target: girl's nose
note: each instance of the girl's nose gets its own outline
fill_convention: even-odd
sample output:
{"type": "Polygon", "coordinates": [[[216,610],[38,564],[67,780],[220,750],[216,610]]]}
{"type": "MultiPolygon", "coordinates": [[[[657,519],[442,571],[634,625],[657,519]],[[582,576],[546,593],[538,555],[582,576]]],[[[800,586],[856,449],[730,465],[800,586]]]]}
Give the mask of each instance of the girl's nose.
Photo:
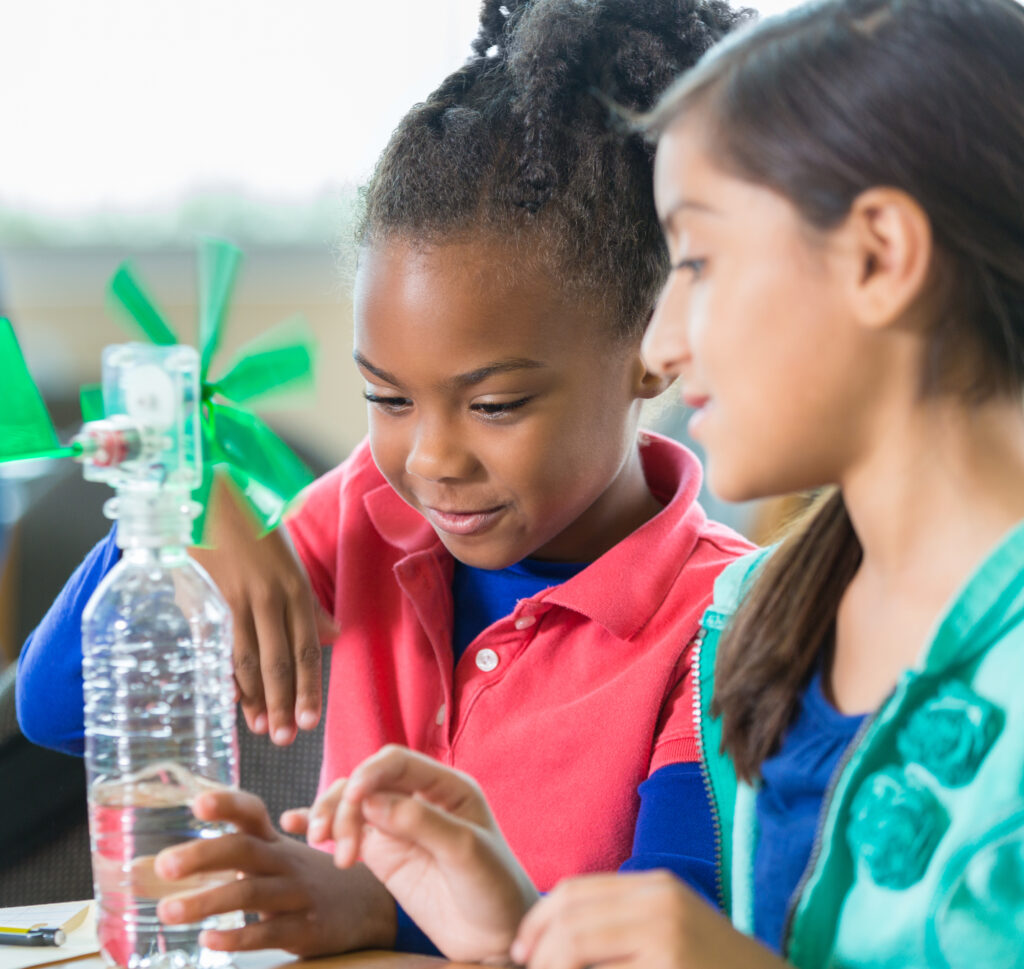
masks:
{"type": "Polygon", "coordinates": [[[415,431],[405,465],[407,473],[429,481],[467,477],[474,464],[472,455],[459,438],[456,429],[445,423],[431,420],[420,422],[415,431]]]}
{"type": "Polygon", "coordinates": [[[679,375],[684,367],[691,359],[687,331],[688,323],[685,290],[671,276],[659,298],[644,337],[641,350],[644,361],[650,370],[663,375],[675,377],[679,375]]]}

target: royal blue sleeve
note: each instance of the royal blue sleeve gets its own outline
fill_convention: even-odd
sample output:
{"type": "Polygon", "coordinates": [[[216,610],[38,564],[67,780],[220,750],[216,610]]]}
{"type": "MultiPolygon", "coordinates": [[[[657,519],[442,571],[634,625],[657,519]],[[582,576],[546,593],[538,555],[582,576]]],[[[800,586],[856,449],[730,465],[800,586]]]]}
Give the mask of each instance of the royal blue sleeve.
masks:
{"type": "Polygon", "coordinates": [[[416,924],[400,905],[396,904],[397,926],[397,933],[394,947],[394,951],[436,956],[442,956],[440,950],[433,944],[429,938],[416,924]]]}
{"type": "Polygon", "coordinates": [[[95,546],[68,581],[41,622],[29,636],[20,655],[16,686],[17,715],[22,732],[32,743],[80,756],[84,753],[84,715],[81,626],[84,608],[96,588],[119,560],[120,551],[115,542],[116,529],[112,528],[108,536],[95,546]]]}
{"type": "Polygon", "coordinates": [[[621,866],[620,871],[634,871],[666,869],[674,873],[713,905],[718,906],[715,835],[710,805],[699,762],[682,762],[663,766],[640,785],[638,790],[641,800],[635,831],[632,856],[621,866]]]}

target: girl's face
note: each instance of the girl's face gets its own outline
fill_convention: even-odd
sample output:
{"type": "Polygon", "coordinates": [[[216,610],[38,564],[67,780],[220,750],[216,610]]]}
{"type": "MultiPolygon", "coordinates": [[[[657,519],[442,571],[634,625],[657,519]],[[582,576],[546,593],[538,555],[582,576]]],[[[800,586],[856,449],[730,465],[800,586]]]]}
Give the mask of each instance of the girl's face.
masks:
{"type": "Polygon", "coordinates": [[[355,288],[355,359],[366,382],[371,450],[379,469],[398,494],[428,520],[452,555],[473,566],[500,569],[528,556],[565,561],[590,561],[635,528],[638,463],[635,435],[640,381],[651,379],[641,364],[638,345],[613,341],[608,321],[538,275],[512,280],[507,268],[515,255],[497,241],[481,238],[425,248],[395,238],[362,251],[355,288]]]}
{"type": "Polygon", "coordinates": [[[814,234],[788,200],[773,191],[726,174],[710,162],[699,123],[689,120],[675,123],[660,139],[655,166],[655,197],[673,268],[644,340],[643,355],[652,370],[681,378],[681,399],[695,410],[688,428],[706,448],[709,484],[723,499],[742,500],[805,489],[837,480],[853,449],[863,445],[867,414],[876,379],[874,362],[859,328],[852,325],[846,297],[850,255],[844,248],[843,233],[814,234]]]}

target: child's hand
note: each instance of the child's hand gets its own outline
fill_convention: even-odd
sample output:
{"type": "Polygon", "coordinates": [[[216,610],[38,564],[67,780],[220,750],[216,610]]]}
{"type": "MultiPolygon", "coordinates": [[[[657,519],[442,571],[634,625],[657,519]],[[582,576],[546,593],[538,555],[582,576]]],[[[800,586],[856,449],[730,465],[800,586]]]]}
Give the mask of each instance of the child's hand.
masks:
{"type": "Polygon", "coordinates": [[[333,837],[336,843],[335,864],[347,869],[360,857],[416,923],[449,958],[458,961],[507,961],[508,950],[521,918],[538,897],[535,888],[510,851],[475,780],[405,748],[388,746],[359,766],[347,781],[336,782],[308,812],[287,812],[282,817],[282,826],[296,834],[305,830],[311,843],[333,837]]]}
{"type": "Polygon", "coordinates": [[[234,670],[243,712],[249,728],[256,733],[268,733],[275,744],[289,744],[294,740],[298,727],[311,730],[319,722],[321,711],[322,643],[332,642],[339,632],[313,595],[307,575],[298,559],[284,528],[279,528],[260,539],[234,488],[219,479],[212,492],[210,519],[214,549],[191,549],[192,557],[207,570],[230,605],[234,618],[234,670]]]}
{"type": "Polygon", "coordinates": [[[565,880],[526,915],[511,951],[512,958],[532,969],[577,969],[613,963],[616,969],[769,969],[782,969],[787,965],[759,943],[743,935],[673,875],[663,871],[586,876],[565,880]]]}
{"type": "Polygon", "coordinates": [[[207,930],[202,935],[202,944],[212,949],[236,951],[278,947],[306,957],[370,947],[392,947],[396,931],[394,903],[384,887],[363,865],[347,871],[336,870],[330,856],[276,832],[261,800],[252,794],[227,791],[200,795],[193,804],[193,812],[202,820],[231,822],[238,832],[211,839],[199,839],[161,851],[154,866],[158,877],[174,882],[204,873],[220,873],[220,882],[213,887],[163,898],[158,906],[158,918],[169,924],[195,923],[216,914],[241,910],[260,913],[260,921],[232,931],[207,930]],[[224,871],[239,871],[240,878],[223,882],[224,871]]]}

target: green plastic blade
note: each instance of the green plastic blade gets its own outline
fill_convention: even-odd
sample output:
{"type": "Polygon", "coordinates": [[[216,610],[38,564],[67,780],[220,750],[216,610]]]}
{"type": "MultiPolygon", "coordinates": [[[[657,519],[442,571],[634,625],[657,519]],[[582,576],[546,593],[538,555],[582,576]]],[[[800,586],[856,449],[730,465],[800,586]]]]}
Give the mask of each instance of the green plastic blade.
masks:
{"type": "Polygon", "coordinates": [[[76,457],[82,453],[82,444],[72,444],[65,446],[59,446],[52,448],[20,453],[8,456],[0,455],[0,463],[37,459],[49,459],[69,457],[76,457]]]}
{"type": "Polygon", "coordinates": [[[213,460],[204,441],[203,454],[203,475],[201,483],[191,494],[192,499],[199,503],[201,510],[193,521],[192,534],[192,543],[197,546],[204,547],[211,547],[208,541],[207,531],[208,521],[208,511],[215,472],[213,460]]]}
{"type": "Polygon", "coordinates": [[[279,496],[233,466],[227,465],[227,471],[231,480],[244,497],[246,504],[256,521],[257,530],[261,537],[281,524],[290,503],[279,496]]]}
{"type": "Polygon", "coordinates": [[[221,404],[211,404],[210,408],[214,443],[220,457],[230,465],[232,469],[274,495],[285,505],[313,480],[313,474],[280,438],[257,416],[240,409],[221,404]]]}
{"type": "Polygon", "coordinates": [[[173,345],[178,343],[178,339],[136,276],[133,267],[128,263],[123,263],[114,274],[109,285],[109,293],[112,298],[125,312],[127,316],[150,341],[158,345],[173,345]]]}
{"type": "Polygon", "coordinates": [[[221,394],[236,404],[277,393],[308,389],[312,387],[314,365],[316,353],[315,342],[304,319],[295,318],[280,325],[243,347],[229,371],[220,379],[210,384],[210,392],[221,394]]]}
{"type": "Polygon", "coordinates": [[[51,452],[60,448],[57,434],[40,395],[30,375],[12,326],[6,318],[0,318],[0,460],[7,461],[33,456],[62,456],[51,452]]]}
{"type": "Polygon", "coordinates": [[[98,384],[81,386],[80,391],[80,406],[83,422],[89,422],[103,419],[105,414],[102,385],[98,384]]]}
{"type": "Polygon", "coordinates": [[[230,299],[241,254],[240,250],[226,241],[215,239],[205,239],[201,244],[199,254],[199,340],[201,360],[201,379],[205,381],[210,361],[219,346],[227,307],[230,299]]]}

